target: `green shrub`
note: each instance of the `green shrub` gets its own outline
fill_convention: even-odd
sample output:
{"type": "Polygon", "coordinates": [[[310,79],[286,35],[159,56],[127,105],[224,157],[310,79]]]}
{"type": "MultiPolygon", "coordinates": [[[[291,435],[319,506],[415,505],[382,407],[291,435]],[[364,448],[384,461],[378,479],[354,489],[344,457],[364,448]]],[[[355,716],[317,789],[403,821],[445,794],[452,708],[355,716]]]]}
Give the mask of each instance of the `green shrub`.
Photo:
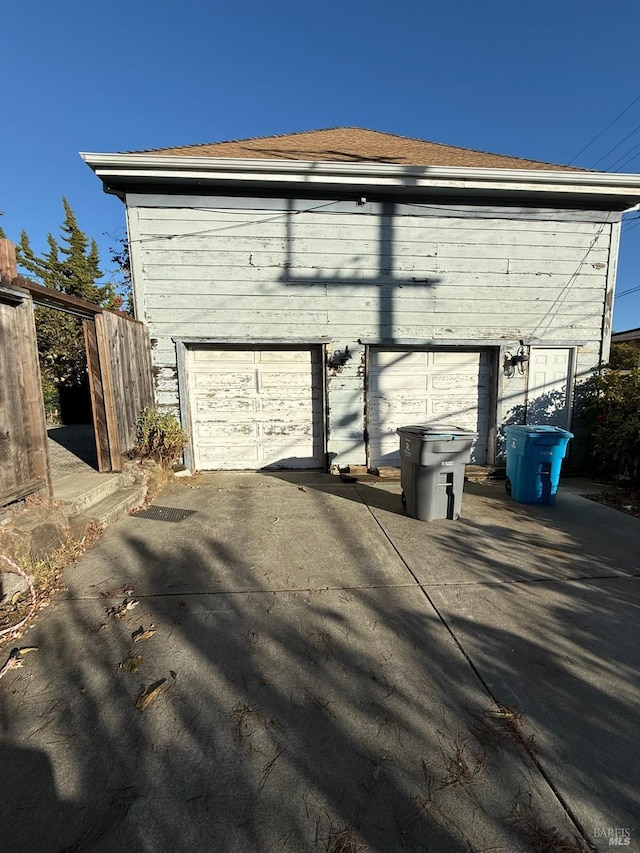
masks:
{"type": "Polygon", "coordinates": [[[607,369],[590,379],[585,388],[583,418],[590,431],[592,455],[596,471],[607,476],[636,480],[640,473],[640,367],[623,373],[607,369]]]}
{"type": "Polygon", "coordinates": [[[611,347],[610,356],[608,365],[611,369],[624,370],[632,370],[640,366],[640,348],[630,343],[623,342],[621,343],[613,343],[611,347]]]}
{"type": "Polygon", "coordinates": [[[57,425],[60,421],[60,412],[61,408],[59,388],[52,380],[43,375],[41,379],[42,389],[46,419],[47,424],[52,425],[57,425]]]}
{"type": "Polygon", "coordinates": [[[133,455],[140,459],[150,459],[168,466],[179,458],[187,442],[187,436],[174,415],[170,413],[162,413],[157,409],[150,407],[145,407],[139,414],[136,425],[136,443],[133,450],[133,455]]]}

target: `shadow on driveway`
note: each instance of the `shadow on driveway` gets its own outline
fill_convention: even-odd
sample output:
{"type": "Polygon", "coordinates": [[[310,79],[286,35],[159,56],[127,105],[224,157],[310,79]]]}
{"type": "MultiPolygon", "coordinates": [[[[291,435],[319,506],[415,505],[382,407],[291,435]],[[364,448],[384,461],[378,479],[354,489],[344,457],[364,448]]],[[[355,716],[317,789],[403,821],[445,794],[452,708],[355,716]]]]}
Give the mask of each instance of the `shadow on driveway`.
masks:
{"type": "Polygon", "coordinates": [[[211,850],[238,851],[431,851],[528,850],[555,826],[564,837],[592,835],[595,825],[633,826],[639,779],[633,751],[636,703],[634,662],[640,631],[637,579],[621,571],[613,580],[549,580],[549,571],[574,550],[579,568],[588,560],[577,537],[539,519],[507,518],[490,497],[469,493],[469,519],[430,526],[414,521],[393,509],[398,496],[385,489],[256,478],[237,488],[229,479],[175,485],[159,501],[195,513],[176,524],[131,517],[117,524],[66,574],[70,590],[42,615],[30,639],[41,651],[1,682],[0,720],[14,766],[26,766],[26,749],[49,758],[56,788],[43,775],[44,797],[74,803],[74,822],[52,816],[47,835],[9,790],[2,808],[13,819],[21,851],[211,850]],[[141,713],[133,704],[142,689],[165,678],[160,696],[141,713]],[[527,583],[539,573],[532,548],[548,546],[562,550],[545,561],[544,583],[527,583]],[[106,611],[132,595],[140,602],[119,620],[106,611]],[[131,634],[141,626],[156,633],[134,645],[131,634]],[[503,705],[523,714],[521,718],[495,715],[503,705]]]}

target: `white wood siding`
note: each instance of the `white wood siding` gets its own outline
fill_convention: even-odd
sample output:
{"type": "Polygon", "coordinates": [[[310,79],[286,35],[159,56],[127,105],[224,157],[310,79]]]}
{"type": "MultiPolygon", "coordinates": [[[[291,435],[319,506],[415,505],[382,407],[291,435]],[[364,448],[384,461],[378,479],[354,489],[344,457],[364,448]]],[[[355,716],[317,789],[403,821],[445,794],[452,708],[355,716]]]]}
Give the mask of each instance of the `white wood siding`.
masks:
{"type": "MultiPolygon", "coordinates": [[[[139,196],[127,198],[136,302],[156,344],[153,355],[157,373],[157,400],[163,406],[178,407],[175,338],[306,341],[326,339],[329,352],[349,346],[352,357],[343,367],[328,373],[329,454],[333,463],[364,463],[364,342],[423,346],[451,345],[516,347],[520,338],[541,345],[578,344],[577,373],[586,374],[599,360],[612,224],[608,213],[366,202],[362,207],[352,201],[139,196]]],[[[500,375],[498,422],[525,399],[524,383],[500,375]]]]}

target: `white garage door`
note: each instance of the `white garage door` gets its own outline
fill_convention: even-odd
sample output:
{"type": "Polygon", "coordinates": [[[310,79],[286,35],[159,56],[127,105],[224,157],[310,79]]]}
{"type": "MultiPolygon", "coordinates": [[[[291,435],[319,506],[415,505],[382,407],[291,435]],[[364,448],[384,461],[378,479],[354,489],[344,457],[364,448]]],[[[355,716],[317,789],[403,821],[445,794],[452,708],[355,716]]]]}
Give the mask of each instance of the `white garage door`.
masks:
{"type": "Polygon", "coordinates": [[[297,350],[279,349],[244,350],[228,348],[194,348],[189,351],[187,361],[192,429],[194,465],[196,470],[283,468],[317,468],[323,466],[323,403],[320,349],[297,350]]]}
{"type": "Polygon", "coordinates": [[[490,356],[487,351],[411,350],[383,350],[371,349],[369,358],[367,407],[369,442],[369,463],[372,467],[400,465],[397,428],[404,425],[430,423],[457,426],[478,432],[479,436],[474,445],[472,461],[478,464],[486,463],[490,406],[491,371],[490,356]]]}

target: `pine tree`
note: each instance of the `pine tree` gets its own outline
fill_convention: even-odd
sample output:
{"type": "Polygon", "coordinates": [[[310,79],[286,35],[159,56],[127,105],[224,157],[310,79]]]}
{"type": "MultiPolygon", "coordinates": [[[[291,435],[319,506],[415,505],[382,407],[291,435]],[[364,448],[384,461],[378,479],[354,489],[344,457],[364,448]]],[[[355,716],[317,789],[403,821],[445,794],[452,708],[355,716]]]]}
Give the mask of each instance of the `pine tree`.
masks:
{"type": "Polygon", "coordinates": [[[62,233],[60,244],[51,233],[47,235],[48,251],[41,256],[36,255],[31,246],[27,234],[23,230],[17,250],[18,263],[34,277],[37,281],[45,286],[105,307],[113,307],[117,301],[112,284],[99,285],[99,281],[104,275],[100,268],[99,252],[96,241],[91,239],[79,228],[76,217],[67,199],[63,197],[62,201],[65,213],[65,217],[60,229],[62,233]]]}
{"type": "Polygon", "coordinates": [[[65,219],[61,227],[63,245],[59,248],[63,258],[60,267],[62,288],[67,294],[101,305],[104,290],[96,283],[104,274],[100,271],[97,245],[95,240],[91,240],[90,249],[87,236],[78,226],[75,215],[66,198],[62,198],[65,214],[65,219]]]}
{"type": "MultiPolygon", "coordinates": [[[[33,250],[26,232],[22,232],[16,251],[18,263],[35,281],[47,287],[107,308],[116,307],[117,299],[112,284],[99,284],[102,275],[97,244],[79,228],[76,217],[67,199],[62,198],[65,217],[60,229],[61,237],[59,242],[51,233],[47,235],[47,250],[39,256],[33,250]]],[[[45,398],[55,400],[62,389],[85,387],[87,381],[85,347],[82,322],[79,318],[51,308],[37,307],[35,315],[40,362],[45,398]]]]}

